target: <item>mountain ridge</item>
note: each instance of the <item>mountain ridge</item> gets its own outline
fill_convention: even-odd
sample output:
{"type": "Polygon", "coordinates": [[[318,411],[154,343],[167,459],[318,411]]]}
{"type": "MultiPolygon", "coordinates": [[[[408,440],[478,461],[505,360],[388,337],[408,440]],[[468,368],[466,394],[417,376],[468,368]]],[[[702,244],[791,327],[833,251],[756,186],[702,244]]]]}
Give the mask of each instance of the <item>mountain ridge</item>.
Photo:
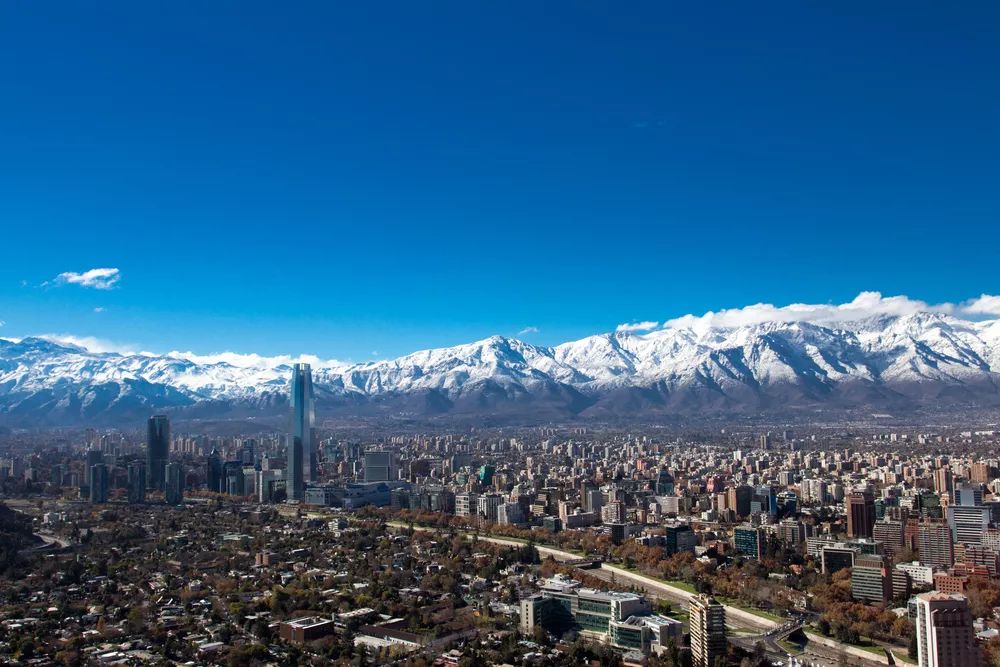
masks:
{"type": "MultiPolygon", "coordinates": [[[[451,415],[499,417],[511,421],[588,418],[641,418],[654,415],[824,409],[874,409],[917,410],[923,406],[1000,407],[1000,320],[970,321],[940,313],[920,312],[904,315],[879,315],[853,322],[770,321],[733,327],[669,327],[641,334],[625,331],[600,334],[550,347],[533,345],[513,337],[494,336],[462,345],[418,351],[395,359],[354,364],[319,362],[313,368],[318,408],[329,415],[440,417],[451,415]]],[[[284,410],[290,364],[262,357],[243,364],[171,354],[102,352],[31,336],[20,340],[0,339],[0,423],[15,426],[105,423],[134,419],[154,410],[224,418],[228,415],[277,414],[284,410]]]]}

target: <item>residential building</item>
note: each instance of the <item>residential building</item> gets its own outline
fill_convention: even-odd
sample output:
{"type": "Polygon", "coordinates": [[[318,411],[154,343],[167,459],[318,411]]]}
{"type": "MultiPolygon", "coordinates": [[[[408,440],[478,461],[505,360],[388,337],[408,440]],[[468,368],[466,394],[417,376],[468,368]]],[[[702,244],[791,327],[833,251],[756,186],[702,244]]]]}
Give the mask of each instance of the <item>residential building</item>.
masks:
{"type": "Polygon", "coordinates": [[[279,636],[286,641],[298,643],[304,643],[317,640],[332,634],[336,631],[336,621],[331,618],[324,618],[312,616],[298,618],[279,624],[279,636]]]}
{"type": "Polygon", "coordinates": [[[911,563],[900,563],[896,565],[896,569],[907,573],[914,584],[921,586],[925,585],[929,586],[933,584],[933,567],[921,564],[918,560],[911,563]]]}
{"type": "Polygon", "coordinates": [[[920,524],[918,538],[920,563],[928,565],[945,568],[952,566],[954,561],[953,533],[947,524],[941,521],[930,521],[920,524]]]}
{"type": "Polygon", "coordinates": [[[726,657],[727,651],[726,626],[726,617],[725,608],[712,597],[704,595],[696,595],[689,600],[689,620],[692,667],[715,667],[717,659],[726,657]]]}
{"type": "Polygon", "coordinates": [[[873,535],[874,539],[882,543],[885,554],[891,557],[902,551],[904,544],[904,526],[902,522],[888,519],[884,519],[875,522],[873,529],[873,535]]]}
{"type": "Polygon", "coordinates": [[[498,519],[498,509],[505,501],[504,496],[498,493],[487,493],[478,497],[478,515],[488,522],[496,523],[498,519]]]}
{"type": "Polygon", "coordinates": [[[455,514],[458,516],[472,516],[477,513],[478,505],[478,495],[470,492],[456,494],[455,499],[455,514]]]}
{"type": "Polygon", "coordinates": [[[918,663],[919,667],[978,667],[981,663],[981,652],[976,644],[971,615],[967,599],[964,595],[933,592],[917,596],[917,613],[916,624],[918,663]]]}

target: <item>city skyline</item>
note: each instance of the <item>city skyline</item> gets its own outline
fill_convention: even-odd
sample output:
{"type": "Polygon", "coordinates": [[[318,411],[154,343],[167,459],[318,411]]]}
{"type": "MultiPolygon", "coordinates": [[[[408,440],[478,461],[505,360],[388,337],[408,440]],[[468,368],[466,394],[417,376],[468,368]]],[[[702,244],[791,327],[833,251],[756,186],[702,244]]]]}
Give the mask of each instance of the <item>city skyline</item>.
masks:
{"type": "Polygon", "coordinates": [[[845,303],[867,289],[945,303],[999,292],[990,252],[997,244],[997,69],[1000,45],[978,26],[996,25],[998,7],[867,6],[864,21],[846,11],[804,6],[703,8],[639,5],[627,17],[601,6],[546,12],[527,6],[498,9],[452,4],[438,14],[400,2],[380,12],[308,2],[291,14],[259,4],[165,14],[134,3],[109,3],[98,10],[16,3],[0,25],[0,53],[20,67],[4,74],[5,90],[19,102],[0,111],[9,135],[0,172],[0,212],[8,254],[0,272],[0,335],[70,334],[158,351],[300,353],[360,361],[519,332],[532,343],[550,345],[628,324],[759,303],[845,303]]]}
{"type": "Polygon", "coordinates": [[[0,575],[0,664],[497,667],[1000,667],[1000,224],[1000,3],[635,3],[301,2],[14,2],[0,7],[0,122],[5,130],[0,169],[0,575]]]}

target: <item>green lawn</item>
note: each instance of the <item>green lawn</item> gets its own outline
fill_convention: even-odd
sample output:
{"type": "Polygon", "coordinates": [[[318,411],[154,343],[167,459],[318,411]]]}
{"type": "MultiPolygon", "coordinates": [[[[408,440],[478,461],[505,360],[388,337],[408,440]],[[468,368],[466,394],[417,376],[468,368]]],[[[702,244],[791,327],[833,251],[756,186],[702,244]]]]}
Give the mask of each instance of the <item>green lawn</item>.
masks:
{"type": "Polygon", "coordinates": [[[782,639],[777,641],[778,644],[789,653],[794,655],[802,652],[803,648],[801,645],[793,643],[787,640],[782,639]]]}
{"type": "Polygon", "coordinates": [[[908,664],[915,664],[916,660],[909,657],[908,651],[900,649],[892,649],[891,651],[896,659],[897,663],[901,662],[908,664]]]}
{"type": "Polygon", "coordinates": [[[666,584],[683,590],[690,593],[697,593],[696,587],[692,584],[687,582],[676,580],[664,580],[666,584]]]}
{"type": "Polygon", "coordinates": [[[716,595],[716,599],[725,604],[762,618],[773,621],[780,622],[786,621],[787,619],[767,611],[747,606],[740,602],[730,598],[716,595]]]}
{"type": "Polygon", "coordinates": [[[874,644],[869,640],[863,638],[861,643],[851,645],[868,652],[880,655],[885,655],[884,649],[879,645],[874,644]]]}

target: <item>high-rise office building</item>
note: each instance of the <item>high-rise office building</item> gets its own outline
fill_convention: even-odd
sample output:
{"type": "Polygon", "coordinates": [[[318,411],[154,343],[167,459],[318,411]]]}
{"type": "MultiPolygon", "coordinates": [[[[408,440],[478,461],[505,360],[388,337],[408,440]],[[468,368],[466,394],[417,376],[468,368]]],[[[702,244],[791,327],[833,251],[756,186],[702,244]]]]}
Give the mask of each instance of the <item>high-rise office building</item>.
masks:
{"type": "Polygon", "coordinates": [[[872,494],[867,492],[852,492],[846,500],[848,537],[872,537],[875,518],[874,498],[872,494]]]}
{"type": "Polygon", "coordinates": [[[108,499],[109,481],[109,469],[106,464],[100,463],[92,466],[90,470],[90,476],[91,480],[89,492],[89,498],[91,503],[106,503],[108,499]]]}
{"type": "Polygon", "coordinates": [[[991,509],[985,506],[963,505],[951,505],[946,508],[947,522],[952,531],[954,542],[958,544],[982,545],[983,536],[990,524],[991,509]]]}
{"type": "Polygon", "coordinates": [[[182,464],[175,462],[170,462],[165,469],[165,500],[168,505],[179,505],[183,503],[184,478],[184,473],[182,464]]]}
{"type": "Polygon", "coordinates": [[[128,466],[128,502],[131,504],[141,504],[145,502],[146,480],[146,470],[145,463],[140,461],[133,461],[128,466]]]}
{"type": "Polygon", "coordinates": [[[966,596],[958,594],[947,594],[936,592],[931,592],[917,596],[917,616],[916,623],[918,662],[919,667],[978,667],[981,663],[981,653],[975,641],[972,617],[966,596]]]}
{"type": "Polygon", "coordinates": [[[979,484],[962,484],[955,486],[952,492],[952,504],[966,506],[981,506],[983,503],[983,490],[979,484]]]}
{"type": "Polygon", "coordinates": [[[796,513],[798,506],[798,496],[795,492],[786,490],[776,493],[774,500],[774,515],[783,517],[793,515],[796,513]]]}
{"type": "Polygon", "coordinates": [[[245,483],[246,479],[243,471],[244,467],[241,460],[226,461],[222,466],[221,492],[226,494],[238,496],[246,495],[245,483]]]}
{"type": "Polygon", "coordinates": [[[498,493],[487,493],[478,497],[477,502],[477,514],[486,521],[493,523],[497,522],[499,506],[504,503],[504,497],[498,493]]]}
{"type": "Polygon", "coordinates": [[[842,569],[848,568],[852,568],[859,553],[858,549],[845,543],[838,543],[834,542],[821,547],[820,555],[821,571],[827,574],[832,574],[842,569]]]}
{"type": "Polygon", "coordinates": [[[582,497],[584,510],[588,512],[599,513],[604,505],[604,496],[600,489],[589,487],[587,487],[582,497]]]}
{"type": "Polygon", "coordinates": [[[946,515],[949,526],[952,530],[954,542],[958,544],[982,545],[983,536],[990,524],[991,516],[991,508],[983,505],[983,495],[982,488],[977,484],[960,484],[953,489],[952,502],[946,509],[946,515]]]}
{"type": "Polygon", "coordinates": [[[851,571],[851,585],[852,597],[856,600],[876,604],[886,604],[892,600],[893,595],[891,566],[888,557],[879,555],[861,555],[856,558],[855,563],[851,571]]]}
{"type": "Polygon", "coordinates": [[[694,553],[697,543],[697,536],[688,524],[673,522],[667,525],[664,530],[664,552],[667,557],[671,556],[675,554],[685,552],[694,553]]]}
{"type": "Polygon", "coordinates": [[[727,653],[726,622],[725,608],[712,597],[704,595],[697,595],[692,597],[689,603],[690,642],[693,667],[715,667],[717,658],[725,658],[727,653]]]}
{"type": "Polygon", "coordinates": [[[168,418],[163,415],[156,415],[149,418],[147,433],[147,452],[146,473],[148,489],[163,490],[165,481],[165,469],[168,461],[170,438],[170,427],[168,418]]]}
{"type": "Polygon", "coordinates": [[[224,491],[223,486],[223,466],[220,454],[217,449],[213,449],[207,458],[206,469],[206,483],[208,491],[215,493],[221,493],[224,491]]]}
{"type": "Polygon", "coordinates": [[[672,495],[674,492],[675,482],[674,478],[668,470],[665,468],[659,472],[655,485],[655,491],[656,495],[672,495]]]}
{"type": "Polygon", "coordinates": [[[455,495],[455,512],[457,516],[472,516],[476,514],[478,509],[478,495],[471,492],[466,492],[455,495]]]}
{"type": "Polygon", "coordinates": [[[99,450],[91,449],[86,452],[85,467],[85,482],[88,492],[92,485],[91,473],[94,466],[99,464],[104,463],[104,454],[99,450]]]}
{"type": "Polygon", "coordinates": [[[727,490],[727,503],[730,509],[733,509],[739,518],[744,518],[750,515],[751,511],[751,503],[754,497],[754,491],[752,487],[748,485],[739,485],[741,486],[731,487],[727,490]]]}
{"type": "Polygon", "coordinates": [[[745,524],[747,525],[737,526],[734,530],[734,544],[736,551],[752,559],[761,559],[766,556],[767,536],[764,528],[745,524]]]}
{"type": "Polygon", "coordinates": [[[489,464],[484,464],[479,469],[477,476],[479,482],[484,488],[492,485],[494,476],[496,471],[494,466],[489,464]]]}
{"type": "Polygon", "coordinates": [[[395,477],[394,453],[390,451],[366,451],[364,454],[364,482],[393,481],[395,477]]]}
{"type": "Polygon", "coordinates": [[[311,370],[310,364],[305,363],[294,364],[291,385],[291,424],[287,455],[286,492],[288,500],[299,501],[304,499],[305,482],[317,481],[317,462],[314,444],[315,409],[311,370]]]}

